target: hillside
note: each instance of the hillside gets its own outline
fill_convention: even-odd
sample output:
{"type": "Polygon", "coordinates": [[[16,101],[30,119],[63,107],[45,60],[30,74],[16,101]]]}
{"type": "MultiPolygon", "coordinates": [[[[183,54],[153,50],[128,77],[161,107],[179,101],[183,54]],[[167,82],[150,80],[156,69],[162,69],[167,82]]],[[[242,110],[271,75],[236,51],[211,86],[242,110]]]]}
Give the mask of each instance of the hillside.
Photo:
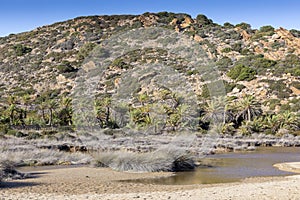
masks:
{"type": "MultiPolygon", "coordinates": [[[[296,30],[276,29],[270,26],[263,26],[258,30],[252,29],[248,23],[218,25],[203,15],[198,15],[194,20],[188,14],[160,13],[145,13],[141,15],[99,16],[79,17],[71,20],[37,28],[32,31],[0,38],[0,86],[2,122],[12,125],[31,124],[68,125],[72,124],[72,111],[68,110],[66,104],[60,103],[62,99],[67,99],[74,89],[77,72],[81,70],[85,60],[95,47],[116,34],[144,27],[162,27],[185,35],[198,44],[206,52],[208,57],[213,61],[221,75],[226,91],[231,98],[233,102],[249,95],[255,96],[256,100],[260,102],[264,113],[276,114],[286,110],[294,112],[300,112],[300,31],[296,30]],[[12,104],[17,106],[15,110],[9,110],[12,104]],[[53,106],[48,106],[52,102],[53,106]]],[[[118,80],[127,72],[144,63],[154,63],[166,59],[172,63],[173,69],[190,82],[200,105],[209,98],[209,82],[204,81],[197,69],[186,67],[185,62],[169,55],[161,49],[149,48],[141,51],[133,51],[113,61],[104,73],[104,79],[99,82],[98,92],[99,96],[97,118],[102,127],[116,127],[109,118],[111,114],[108,108],[109,100],[119,87],[127,88],[127,84],[122,81],[119,86],[118,80]]],[[[141,120],[143,125],[148,123],[146,111],[139,107],[150,102],[162,102],[168,100],[166,110],[171,128],[179,124],[178,115],[173,114],[180,108],[175,102],[179,99],[169,87],[156,93],[155,89],[142,84],[138,90],[132,93],[133,99],[127,103],[135,107],[135,116],[141,119],[130,118],[132,123],[137,124],[141,120]],[[141,99],[146,93],[148,97],[141,99]]],[[[118,126],[124,122],[117,122],[118,126]]]]}

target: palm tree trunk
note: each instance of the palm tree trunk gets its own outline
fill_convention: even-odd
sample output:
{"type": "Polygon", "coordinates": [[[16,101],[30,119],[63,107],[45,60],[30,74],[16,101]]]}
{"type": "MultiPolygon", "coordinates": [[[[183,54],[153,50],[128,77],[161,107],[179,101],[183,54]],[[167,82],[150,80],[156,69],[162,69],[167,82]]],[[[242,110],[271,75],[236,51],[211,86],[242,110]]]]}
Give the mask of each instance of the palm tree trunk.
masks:
{"type": "Polygon", "coordinates": [[[43,108],[42,110],[42,117],[45,124],[46,124],[45,112],[43,108]]]}
{"type": "Polygon", "coordinates": [[[247,110],[248,116],[248,120],[250,123],[251,119],[251,114],[250,109],[247,110]]]}
{"type": "Polygon", "coordinates": [[[72,117],[69,113],[68,118],[68,125],[71,126],[72,124],[72,117]]]}
{"type": "Polygon", "coordinates": [[[48,110],[50,111],[49,124],[51,126],[52,126],[52,122],[53,114],[52,109],[48,110]]]}
{"type": "Polygon", "coordinates": [[[14,119],[14,111],[13,109],[10,113],[10,125],[13,125],[14,119]]]}
{"type": "Polygon", "coordinates": [[[110,113],[110,109],[107,105],[106,110],[106,120],[105,118],[106,122],[105,121],[107,127],[109,124],[110,113]]]}

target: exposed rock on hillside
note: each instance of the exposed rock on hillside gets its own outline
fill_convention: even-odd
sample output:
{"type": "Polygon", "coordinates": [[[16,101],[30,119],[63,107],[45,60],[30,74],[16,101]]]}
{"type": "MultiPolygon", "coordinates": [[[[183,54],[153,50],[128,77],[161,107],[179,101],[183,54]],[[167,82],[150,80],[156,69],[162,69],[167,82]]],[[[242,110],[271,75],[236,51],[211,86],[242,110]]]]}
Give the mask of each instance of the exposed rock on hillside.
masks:
{"type": "MultiPolygon", "coordinates": [[[[82,64],[84,60],[94,48],[108,38],[115,34],[143,27],[162,27],[182,33],[194,39],[206,52],[209,58],[216,62],[224,81],[231,84],[231,90],[227,93],[238,97],[248,94],[255,94],[257,98],[267,102],[270,98],[283,100],[289,104],[292,99],[299,99],[299,88],[300,62],[299,58],[300,52],[300,40],[289,31],[283,28],[272,31],[253,30],[246,24],[232,25],[228,23],[222,26],[214,23],[203,15],[198,15],[196,19],[192,19],[190,15],[162,12],[160,13],[146,13],[142,15],[100,16],[81,17],[47,26],[39,27],[32,31],[18,34],[14,34],[0,38],[0,96],[5,97],[9,94],[20,96],[28,94],[34,99],[38,99],[47,94],[52,94],[56,97],[70,94],[74,86],[76,74],[79,69],[91,70],[96,67],[93,63],[82,64]],[[241,81],[227,77],[227,72],[237,64],[241,64],[249,67],[256,71],[256,77],[250,81],[245,80],[241,81]],[[280,81],[282,89],[276,90],[276,80],[280,81]],[[285,74],[289,74],[292,78],[284,78],[285,74]],[[261,80],[269,80],[267,84],[261,80]]],[[[173,59],[174,69],[191,82],[197,94],[201,97],[205,83],[197,70],[186,67],[184,63],[175,58],[170,58],[158,48],[142,52],[132,52],[121,59],[113,63],[106,73],[106,79],[99,83],[99,88],[106,88],[102,91],[113,91],[118,87],[121,74],[132,67],[131,63],[139,64],[148,63],[158,63],[162,60],[173,59]]]]}

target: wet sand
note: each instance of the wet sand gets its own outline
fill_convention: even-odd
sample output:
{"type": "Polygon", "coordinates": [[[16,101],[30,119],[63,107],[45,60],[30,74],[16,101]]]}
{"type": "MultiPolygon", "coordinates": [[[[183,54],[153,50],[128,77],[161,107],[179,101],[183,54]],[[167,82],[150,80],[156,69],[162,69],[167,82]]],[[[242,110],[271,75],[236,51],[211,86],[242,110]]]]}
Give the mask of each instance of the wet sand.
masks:
{"type": "Polygon", "coordinates": [[[289,172],[300,173],[300,162],[290,162],[286,163],[279,163],[274,165],[274,167],[276,167],[280,170],[286,171],[289,172]]]}
{"type": "MultiPolygon", "coordinates": [[[[253,178],[246,179],[240,182],[221,184],[197,185],[161,185],[121,182],[119,180],[124,180],[146,178],[156,178],[166,176],[172,176],[172,173],[130,173],[118,172],[105,168],[96,168],[81,166],[82,167],[60,168],[47,167],[27,168],[22,169],[22,171],[32,172],[32,177],[24,180],[18,180],[5,182],[0,184],[0,199],[45,199],[63,199],[67,200],[74,199],[117,200],[137,199],[150,200],[172,199],[176,200],[181,199],[187,200],[212,199],[300,199],[300,175],[296,175],[283,177],[275,177],[253,178]]],[[[281,164],[281,169],[290,167],[295,168],[300,171],[300,164],[281,164]]]]}

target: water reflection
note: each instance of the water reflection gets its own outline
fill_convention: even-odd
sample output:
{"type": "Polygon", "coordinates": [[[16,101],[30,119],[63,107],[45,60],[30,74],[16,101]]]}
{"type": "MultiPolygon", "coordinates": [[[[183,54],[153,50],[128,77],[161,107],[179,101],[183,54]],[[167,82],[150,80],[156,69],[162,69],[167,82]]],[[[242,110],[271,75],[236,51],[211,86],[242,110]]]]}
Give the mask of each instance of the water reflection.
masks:
{"type": "Polygon", "coordinates": [[[275,176],[291,175],[293,173],[281,171],[273,167],[274,163],[289,162],[295,162],[300,161],[300,148],[293,148],[272,147],[268,148],[261,148],[253,152],[246,152],[212,155],[207,157],[202,160],[203,167],[198,167],[195,171],[189,172],[183,172],[177,173],[173,176],[164,178],[155,179],[151,179],[131,180],[134,182],[149,184],[168,184],[172,185],[201,184],[222,183],[239,181],[239,180],[250,177],[275,176]]]}

